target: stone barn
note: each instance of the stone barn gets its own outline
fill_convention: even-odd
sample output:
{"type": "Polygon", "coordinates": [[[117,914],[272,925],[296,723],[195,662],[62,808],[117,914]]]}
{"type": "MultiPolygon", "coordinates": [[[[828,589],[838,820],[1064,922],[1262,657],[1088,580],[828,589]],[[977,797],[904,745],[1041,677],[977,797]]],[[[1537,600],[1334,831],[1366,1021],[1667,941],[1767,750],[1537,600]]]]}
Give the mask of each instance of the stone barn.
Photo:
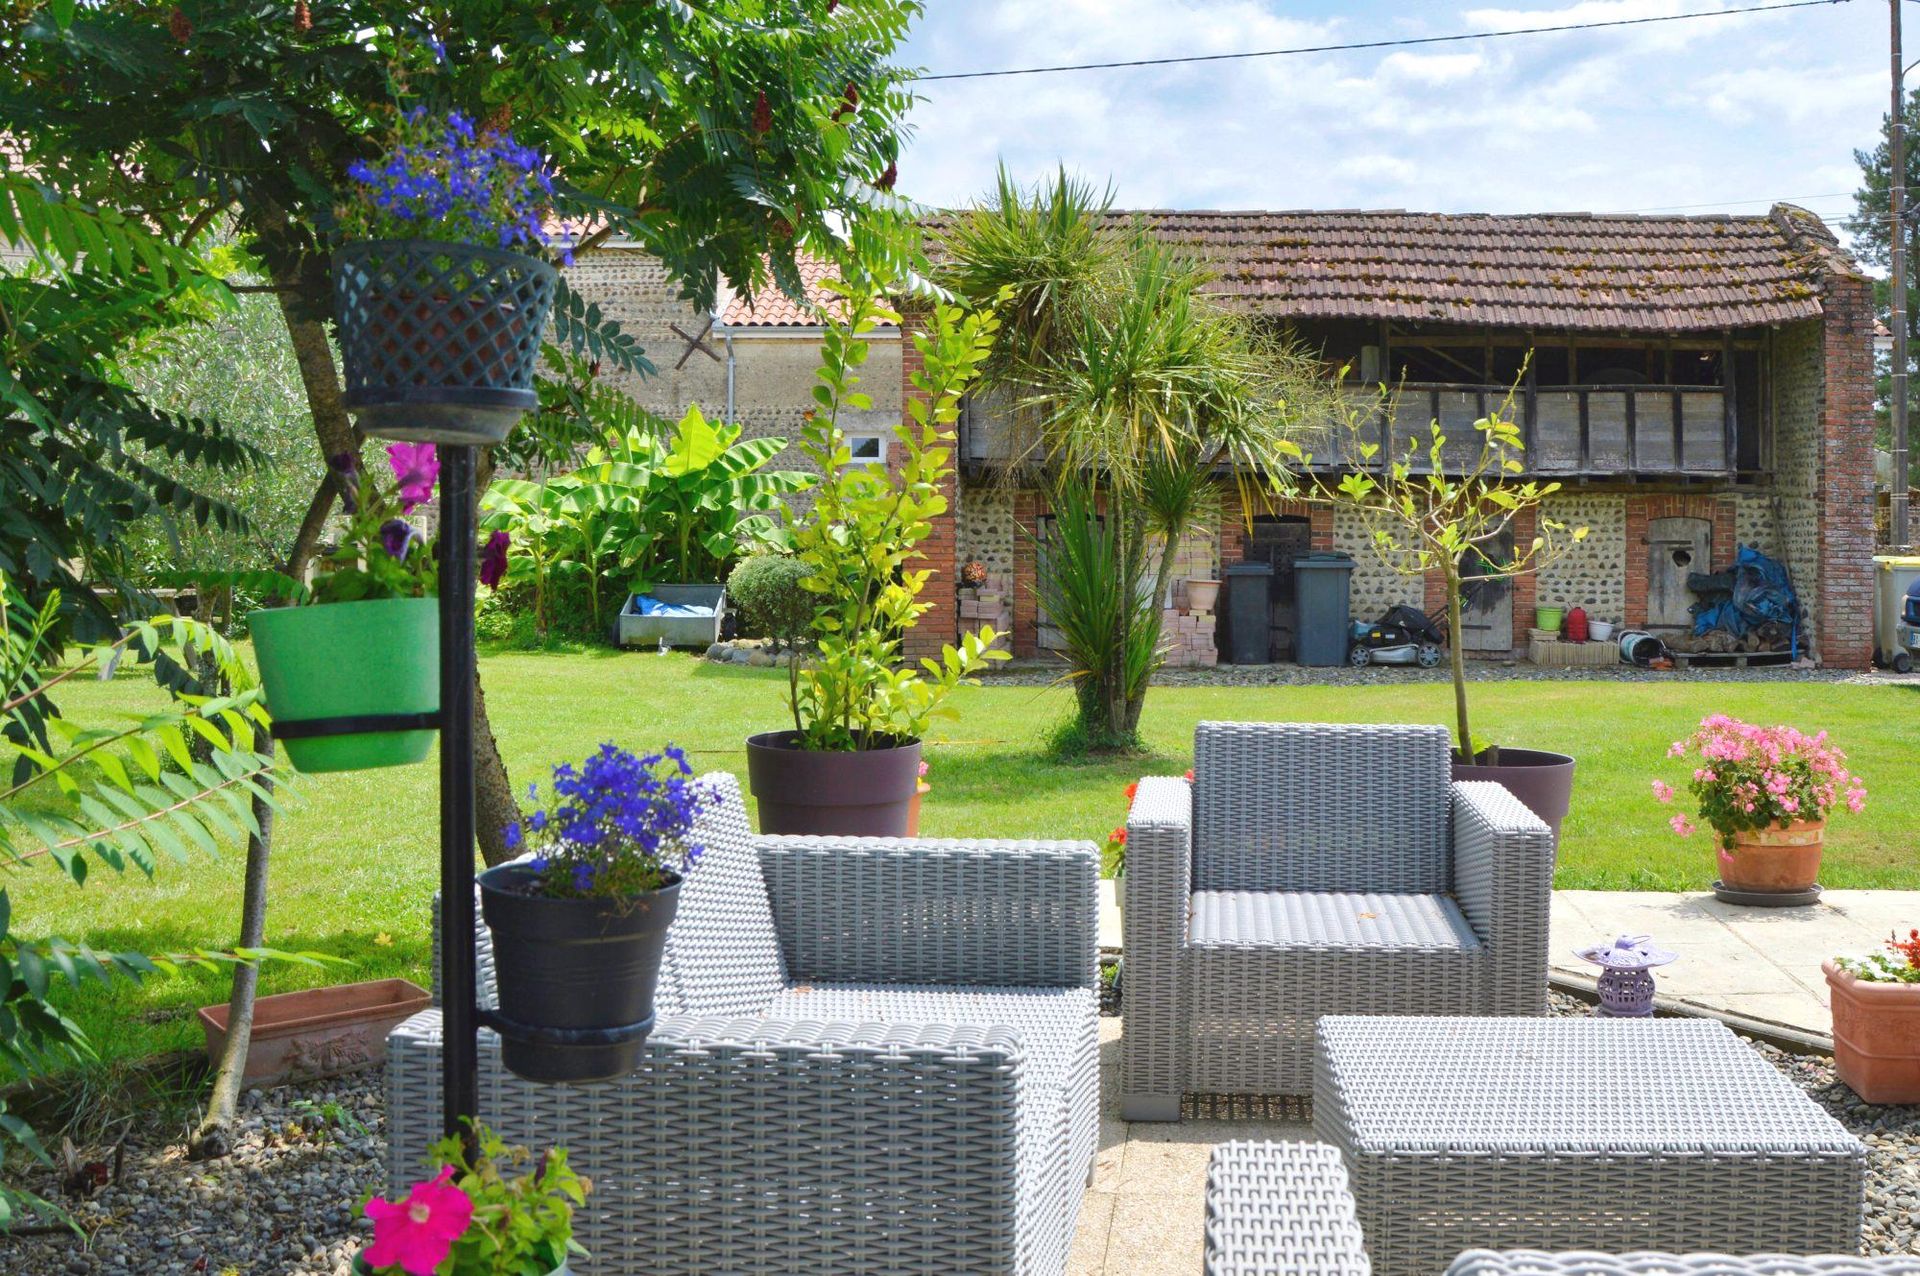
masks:
{"type": "MultiPolygon", "coordinates": [[[[1394,419],[1378,422],[1387,449],[1436,418],[1459,440],[1514,387],[1528,474],[1563,484],[1548,506],[1554,518],[1591,529],[1575,553],[1509,585],[1473,590],[1464,639],[1470,653],[1503,659],[1524,652],[1535,606],[1573,606],[1627,627],[1679,633],[1691,628],[1689,574],[1726,569],[1742,544],[1782,561],[1806,610],[1801,653],[1844,669],[1868,666],[1874,536],[1872,286],[1815,215],[1783,204],[1758,216],[1460,215],[1389,212],[1129,212],[1212,263],[1218,297],[1353,370],[1353,381],[1401,386],[1394,419]]],[[[793,433],[807,405],[822,298],[724,298],[715,315],[675,302],[656,263],[616,244],[585,255],[573,269],[574,285],[639,334],[662,375],[634,384],[635,394],[663,414],[676,415],[692,400],[759,433],[793,433]]],[[[1040,655],[1050,640],[1031,593],[1049,515],[1039,494],[1012,486],[999,471],[995,413],[978,402],[963,417],[951,514],[927,548],[936,575],[915,646],[936,645],[982,619],[1010,629],[1016,656],[1040,655]],[[972,561],[988,568],[986,591],[962,591],[957,568],[972,561]]],[[[1393,574],[1343,514],[1304,505],[1243,511],[1229,484],[1221,520],[1182,546],[1181,578],[1212,579],[1233,563],[1257,557],[1276,567],[1270,658],[1291,656],[1292,559],[1314,549],[1353,555],[1352,614],[1364,620],[1399,602],[1437,611],[1442,601],[1436,583],[1393,574]]],[[[885,461],[884,429],[897,418],[914,352],[889,330],[865,370],[874,410],[845,424],[876,461],[885,461]]],[[[1176,663],[1213,664],[1212,617],[1188,615],[1178,587],[1170,631],[1176,663]]]]}

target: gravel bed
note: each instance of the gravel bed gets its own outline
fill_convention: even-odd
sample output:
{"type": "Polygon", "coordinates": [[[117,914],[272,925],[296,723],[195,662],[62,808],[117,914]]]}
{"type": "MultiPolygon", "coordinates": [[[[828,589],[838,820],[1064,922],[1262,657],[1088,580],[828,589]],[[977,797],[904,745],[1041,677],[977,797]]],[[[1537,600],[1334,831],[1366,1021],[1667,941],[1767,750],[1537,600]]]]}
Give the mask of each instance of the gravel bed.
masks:
{"type": "MultiPolygon", "coordinates": [[[[0,1242],[0,1268],[9,1276],[172,1276],[349,1276],[351,1255],[369,1234],[358,1204],[371,1191],[383,1190],[384,1099],[378,1070],[304,1085],[249,1092],[243,1100],[238,1152],[224,1161],[195,1163],[184,1160],[178,1128],[150,1123],[129,1136],[120,1180],[71,1207],[92,1236],[86,1245],[67,1234],[0,1242]]],[[[1868,1148],[1866,1254],[1920,1253],[1920,1107],[1869,1107],[1837,1080],[1827,1056],[1794,1054],[1751,1040],[1750,1045],[1865,1143],[1868,1148]]],[[[1551,1014],[1590,1015],[1589,1004],[1556,991],[1551,1014]]],[[[1306,1102],[1286,1099],[1287,1113],[1298,1120],[1306,1102]]],[[[1103,1013],[1118,1013],[1117,997],[1103,997],[1103,1013]]],[[[51,1183],[37,1182],[35,1189],[51,1194],[51,1183]]]]}
{"type": "MultiPolygon", "coordinates": [[[[1788,666],[1697,668],[1685,671],[1655,671],[1628,665],[1576,668],[1545,667],[1523,662],[1474,662],[1470,663],[1465,674],[1470,682],[1538,681],[1543,682],[1775,682],[1920,685],[1920,674],[1899,675],[1884,671],[1869,672],[1788,666]]],[[[1450,682],[1451,675],[1446,667],[1426,670],[1414,666],[1354,668],[1272,664],[1268,665],[1164,668],[1153,677],[1154,686],[1366,686],[1450,682]]],[[[993,666],[977,676],[985,685],[1044,686],[1059,680],[1065,667],[1057,663],[1028,660],[993,666]]]]}
{"type": "MultiPolygon", "coordinates": [[[[137,1124],[126,1141],[120,1178],[85,1200],[64,1202],[91,1236],[85,1244],[69,1232],[0,1242],[0,1270],[11,1276],[200,1276],[349,1276],[352,1256],[370,1235],[370,1225],[358,1214],[362,1198],[384,1187],[384,1090],[378,1069],[301,1085],[247,1092],[242,1099],[236,1152],[220,1161],[192,1162],[184,1156],[184,1133],[175,1122],[137,1124]]],[[[32,1188],[51,1199],[61,1199],[51,1181],[38,1181],[32,1188]]]]}

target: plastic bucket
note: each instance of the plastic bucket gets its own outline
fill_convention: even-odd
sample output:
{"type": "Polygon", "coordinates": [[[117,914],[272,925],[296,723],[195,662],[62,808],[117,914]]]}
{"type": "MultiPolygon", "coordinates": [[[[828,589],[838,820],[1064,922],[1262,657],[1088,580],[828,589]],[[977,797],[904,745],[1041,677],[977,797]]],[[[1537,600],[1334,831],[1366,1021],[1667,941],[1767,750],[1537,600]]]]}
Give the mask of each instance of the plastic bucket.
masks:
{"type": "Polygon", "coordinates": [[[1645,631],[1628,630],[1620,635],[1619,646],[1623,660],[1635,664],[1644,665],[1661,655],[1664,649],[1660,639],[1645,631]]]}
{"type": "Polygon", "coordinates": [[[1601,642],[1609,642],[1613,640],[1615,635],[1615,626],[1610,622],[1595,620],[1589,620],[1589,636],[1591,640],[1601,642]]]}
{"type": "Polygon", "coordinates": [[[1557,633],[1561,629],[1564,618],[1564,609],[1560,607],[1537,607],[1535,613],[1535,627],[1557,633]]]}

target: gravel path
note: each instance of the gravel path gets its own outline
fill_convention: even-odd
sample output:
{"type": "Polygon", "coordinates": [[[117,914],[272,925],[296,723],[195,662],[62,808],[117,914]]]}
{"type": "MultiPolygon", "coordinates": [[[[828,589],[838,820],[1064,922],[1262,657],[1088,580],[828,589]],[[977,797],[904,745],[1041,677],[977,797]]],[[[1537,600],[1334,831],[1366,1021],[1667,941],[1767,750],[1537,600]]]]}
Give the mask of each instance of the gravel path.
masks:
{"type": "MultiPolygon", "coordinates": [[[[183,1159],[176,1128],[151,1125],[135,1130],[126,1149],[121,1181],[72,1207],[93,1237],[89,1246],[66,1234],[0,1243],[0,1271],[9,1276],[194,1276],[349,1276],[351,1255],[368,1235],[358,1207],[364,1195],[384,1187],[380,1168],[384,1128],[384,1104],[379,1071],[249,1094],[244,1099],[239,1152],[225,1161],[196,1164],[183,1159]]],[[[1752,1045],[1868,1146],[1866,1253],[1920,1253],[1920,1107],[1869,1107],[1837,1080],[1825,1056],[1796,1056],[1759,1042],[1752,1045]]],[[[1553,1014],[1590,1014],[1587,1004],[1556,992],[1553,1014]]]]}
{"type": "MultiPolygon", "coordinates": [[[[1800,682],[1920,686],[1920,673],[1900,675],[1878,670],[1867,672],[1783,666],[1745,668],[1701,668],[1684,671],[1653,671],[1628,665],[1582,668],[1551,668],[1523,662],[1507,663],[1472,661],[1467,667],[1469,682],[1549,681],[1554,682],[1800,682]]],[[[1365,686],[1450,682],[1450,672],[1444,667],[1424,671],[1416,666],[1355,668],[1272,664],[1255,666],[1222,665],[1211,668],[1165,668],[1153,677],[1154,686],[1365,686]]],[[[1045,686],[1057,680],[1065,669],[1059,662],[1027,660],[992,666],[978,677],[986,685],[1045,686]]]]}

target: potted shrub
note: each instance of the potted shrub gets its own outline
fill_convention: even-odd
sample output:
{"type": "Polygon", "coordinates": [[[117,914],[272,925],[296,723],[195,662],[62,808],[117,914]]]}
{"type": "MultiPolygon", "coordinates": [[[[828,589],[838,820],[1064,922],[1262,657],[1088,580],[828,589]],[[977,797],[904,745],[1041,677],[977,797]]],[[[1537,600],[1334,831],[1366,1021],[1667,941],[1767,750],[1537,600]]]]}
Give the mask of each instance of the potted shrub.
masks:
{"type": "Polygon", "coordinates": [[[1839,957],[1822,963],[1830,992],[1835,1065],[1841,1079],[1865,1101],[1875,1104],[1920,1104],[1920,929],[1911,929],[1906,939],[1890,938],[1884,951],[1857,958],[1839,957]]]}
{"type": "Polygon", "coordinates": [[[702,802],[683,751],[673,746],[642,757],[607,743],[580,765],[555,766],[549,801],[506,829],[506,845],[527,855],[486,870],[478,877],[483,915],[492,935],[499,1016],[536,1029],[639,1029],[630,1038],[604,1044],[573,1044],[502,1034],[502,1062],[513,1073],[531,1081],[581,1083],[614,1079],[632,1070],[645,1043],[667,931],[677,907],[680,882],[701,851],[691,835],[702,802]]]}
{"type": "MultiPolygon", "coordinates": [[[[1688,788],[1697,803],[1699,817],[1715,831],[1719,877],[1715,890],[1723,895],[1792,897],[1791,902],[1811,902],[1816,895],[1826,816],[1840,802],[1855,813],[1864,807],[1865,785],[1847,769],[1845,754],[1829,742],[1825,732],[1810,736],[1790,726],[1761,727],[1717,713],[1703,718],[1696,732],[1670,746],[1669,756],[1697,761],[1688,788]]],[[[1689,836],[1695,827],[1685,814],[1675,814],[1669,822],[1677,835],[1689,836]]],[[[1658,800],[1671,803],[1676,790],[1657,779],[1652,786],[1658,800]]]]}
{"type": "MultiPolygon", "coordinates": [[[[310,587],[285,579],[280,584],[295,605],[252,611],[248,619],[266,699],[292,764],[303,772],[324,772],[408,764],[423,761],[431,748],[439,699],[436,547],[406,517],[431,496],[439,469],[433,444],[393,444],[385,450],[393,478],[390,483],[362,474],[352,453],[336,456],[328,463],[348,520],[336,549],[320,558],[310,587]]],[[[497,583],[504,547],[490,544],[481,564],[481,579],[497,583]]]]}
{"type": "Polygon", "coordinates": [[[572,1212],[585,1201],[590,1185],[569,1167],[564,1149],[553,1149],[535,1160],[527,1149],[509,1146],[484,1124],[472,1124],[475,1153],[471,1157],[459,1136],[443,1138],[430,1149],[437,1173],[412,1187],[401,1201],[372,1197],[362,1207],[373,1224],[374,1238],[354,1259],[354,1272],[369,1276],[566,1276],[569,1255],[586,1253],[572,1238],[572,1212]]]}
{"type": "Polygon", "coordinates": [[[339,214],[345,241],[333,252],[333,285],[347,404],[367,432],[383,437],[474,444],[499,443],[522,414],[537,407],[532,381],[557,280],[555,266],[536,255],[547,248],[544,218],[553,183],[544,157],[503,131],[479,131],[458,111],[439,118],[419,107],[402,117],[395,146],[377,161],[360,161],[348,166],[354,187],[339,214]]]}
{"type": "MultiPolygon", "coordinates": [[[[1355,467],[1337,479],[1312,477],[1308,497],[1353,511],[1381,560],[1401,575],[1421,578],[1438,573],[1446,600],[1455,723],[1454,779],[1500,782],[1553,829],[1556,840],[1570,801],[1575,759],[1565,753],[1490,745],[1475,737],[1470,722],[1462,631],[1462,602],[1466,589],[1535,573],[1586,537],[1587,530],[1547,517],[1542,503],[1561,488],[1559,482],[1513,481],[1524,472],[1523,445],[1512,388],[1496,410],[1473,424],[1480,442],[1469,460],[1455,454],[1437,419],[1423,436],[1410,437],[1400,455],[1382,457],[1378,441],[1380,414],[1394,421],[1397,405],[1389,391],[1368,411],[1345,407],[1337,453],[1355,467]],[[1531,514],[1535,532],[1529,542],[1502,554],[1521,514],[1531,514]]],[[[1289,445],[1288,449],[1307,470],[1312,457],[1289,445]]]]}
{"type": "Polygon", "coordinates": [[[955,686],[986,663],[1006,656],[989,648],[997,636],[990,626],[943,647],[942,657],[903,667],[902,636],[929,607],[917,600],[930,572],[913,565],[937,515],[946,510],[952,433],[961,395],[990,346],[992,320],[942,303],[931,308],[927,331],[913,336],[922,360],[907,407],[909,418],[895,430],[898,468],[855,464],[836,419],[843,408],[867,406],[856,370],[866,361],[867,335],[879,322],[901,322],[871,296],[829,284],[844,296],[844,320],[828,327],[815,398],[823,410],[809,414],[799,448],[823,475],[809,510],[791,530],[796,559],[810,569],[800,583],[813,598],[811,659],[789,663],[788,693],[793,729],[759,734],[747,740],[749,776],[762,832],[904,836],[918,779],[921,738],[955,686]]]}

